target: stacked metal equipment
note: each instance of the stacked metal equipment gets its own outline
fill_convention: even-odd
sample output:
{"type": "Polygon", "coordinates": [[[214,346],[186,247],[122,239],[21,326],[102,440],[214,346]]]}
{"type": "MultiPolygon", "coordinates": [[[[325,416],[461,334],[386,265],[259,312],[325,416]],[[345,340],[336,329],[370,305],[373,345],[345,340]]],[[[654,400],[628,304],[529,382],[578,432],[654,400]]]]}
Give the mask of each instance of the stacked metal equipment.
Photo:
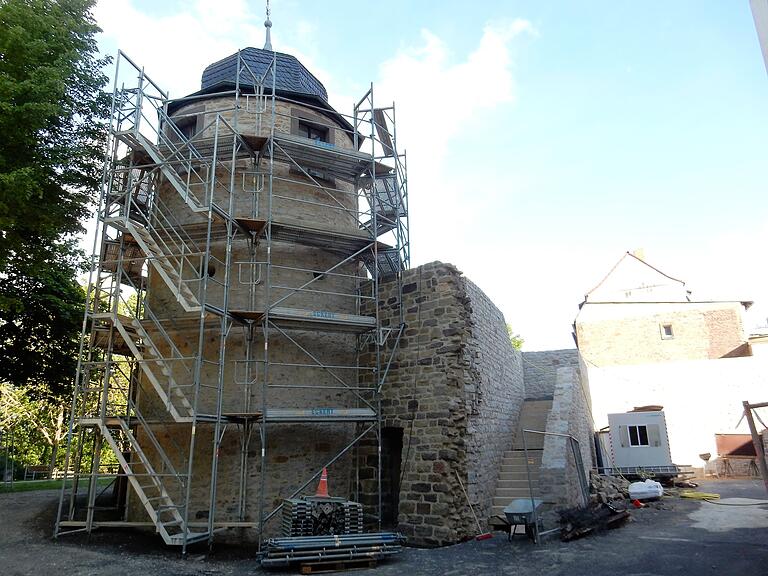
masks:
{"type": "Polygon", "coordinates": [[[400,552],[406,540],[402,534],[389,532],[348,535],[315,536],[271,539],[267,540],[264,554],[260,564],[266,568],[284,567],[293,563],[342,562],[350,562],[366,560],[378,560],[400,552]]]}
{"type": "Polygon", "coordinates": [[[342,498],[326,497],[306,497],[298,499],[289,499],[284,501],[282,523],[282,532],[284,537],[297,537],[327,535],[360,534],[363,530],[363,512],[362,505],[342,498]]]}

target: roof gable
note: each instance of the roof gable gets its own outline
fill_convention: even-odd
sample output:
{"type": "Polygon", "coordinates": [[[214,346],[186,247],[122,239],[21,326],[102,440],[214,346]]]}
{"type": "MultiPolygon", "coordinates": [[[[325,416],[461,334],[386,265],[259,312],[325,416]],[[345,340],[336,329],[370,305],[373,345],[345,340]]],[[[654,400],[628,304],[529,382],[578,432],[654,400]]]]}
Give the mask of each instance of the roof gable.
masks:
{"type": "Polygon", "coordinates": [[[662,272],[630,252],[626,252],[606,276],[591,290],[585,296],[585,302],[689,302],[689,294],[685,287],[685,283],[662,272]]]}

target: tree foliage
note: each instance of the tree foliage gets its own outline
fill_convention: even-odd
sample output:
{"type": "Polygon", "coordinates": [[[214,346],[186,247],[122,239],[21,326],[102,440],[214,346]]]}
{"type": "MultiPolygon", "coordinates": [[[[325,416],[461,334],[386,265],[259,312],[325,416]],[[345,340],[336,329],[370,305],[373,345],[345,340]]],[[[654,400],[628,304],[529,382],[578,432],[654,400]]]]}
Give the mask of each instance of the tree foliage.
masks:
{"type": "Polygon", "coordinates": [[[64,405],[69,397],[75,371],[84,297],[76,277],[83,270],[84,260],[74,241],[99,191],[109,99],[102,89],[107,79],[102,70],[108,59],[99,58],[95,38],[99,30],[90,14],[95,0],[0,0],[0,219],[0,426],[13,430],[25,460],[50,461],[53,466],[64,429],[64,405]]]}
{"type": "Polygon", "coordinates": [[[524,343],[524,339],[520,335],[515,333],[512,328],[511,324],[506,324],[507,332],[511,343],[513,347],[517,350],[521,350],[524,343]]]}
{"type": "Polygon", "coordinates": [[[29,387],[38,394],[63,395],[72,377],[76,361],[76,342],[82,316],[83,293],[75,279],[83,267],[83,256],[77,251],[73,235],[82,231],[82,223],[98,193],[103,155],[105,122],[109,99],[102,89],[107,79],[101,71],[107,60],[98,57],[95,36],[98,29],[90,14],[94,0],[3,0],[0,4],[0,186],[0,376],[0,382],[29,387]]]}

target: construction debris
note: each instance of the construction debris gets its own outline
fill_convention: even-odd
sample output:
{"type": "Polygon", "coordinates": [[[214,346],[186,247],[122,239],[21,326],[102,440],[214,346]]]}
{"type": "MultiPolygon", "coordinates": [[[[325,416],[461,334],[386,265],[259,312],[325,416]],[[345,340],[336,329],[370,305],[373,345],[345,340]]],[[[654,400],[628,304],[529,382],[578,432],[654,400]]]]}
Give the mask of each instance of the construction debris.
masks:
{"type": "Polygon", "coordinates": [[[629,498],[629,490],[630,482],[620,477],[601,475],[591,471],[590,475],[591,497],[590,499],[592,504],[607,504],[615,501],[626,500],[629,498]]]}
{"type": "Polygon", "coordinates": [[[648,500],[661,498],[664,492],[661,483],[649,479],[642,482],[634,482],[629,485],[629,495],[632,500],[648,500]]]}
{"type": "Polygon", "coordinates": [[[561,540],[568,541],[602,530],[616,528],[624,524],[630,517],[625,504],[620,506],[608,504],[592,504],[586,508],[577,507],[559,511],[561,530],[561,540]]]}
{"type": "Polygon", "coordinates": [[[683,491],[678,495],[682,498],[706,500],[719,499],[720,495],[716,493],[708,493],[696,491],[683,491]]]}

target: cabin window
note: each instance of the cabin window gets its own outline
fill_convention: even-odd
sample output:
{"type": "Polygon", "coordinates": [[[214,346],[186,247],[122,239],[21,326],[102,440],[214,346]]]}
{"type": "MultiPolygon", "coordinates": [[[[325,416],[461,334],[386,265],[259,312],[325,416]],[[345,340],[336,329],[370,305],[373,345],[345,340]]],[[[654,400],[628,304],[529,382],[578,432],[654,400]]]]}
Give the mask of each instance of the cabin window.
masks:
{"type": "Polygon", "coordinates": [[[647,427],[644,425],[637,425],[635,426],[628,426],[629,438],[629,442],[630,446],[649,446],[649,443],[647,427]]]}

